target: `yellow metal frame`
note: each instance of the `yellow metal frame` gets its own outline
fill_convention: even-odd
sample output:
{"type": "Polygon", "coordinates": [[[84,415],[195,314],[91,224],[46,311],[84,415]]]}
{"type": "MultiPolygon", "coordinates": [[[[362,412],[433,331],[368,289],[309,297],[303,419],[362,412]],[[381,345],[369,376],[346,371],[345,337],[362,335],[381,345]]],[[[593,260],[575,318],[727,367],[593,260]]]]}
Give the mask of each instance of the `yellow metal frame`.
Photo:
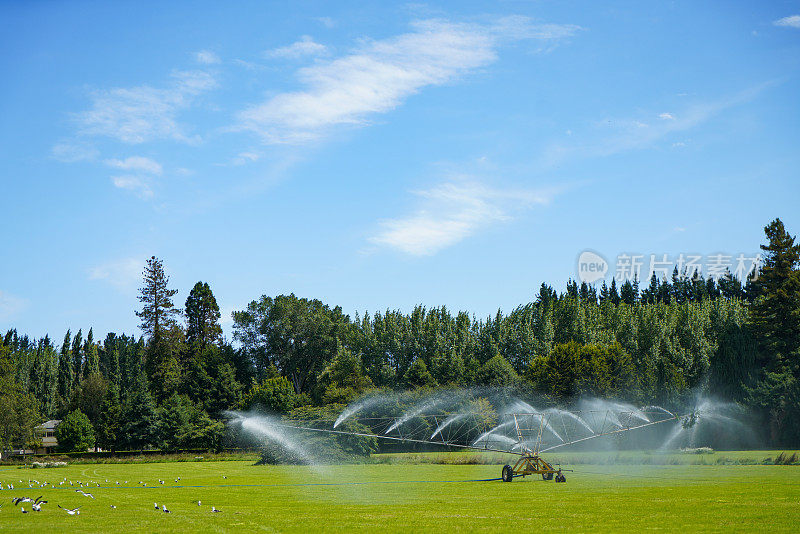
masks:
{"type": "Polygon", "coordinates": [[[537,474],[541,474],[547,480],[551,479],[553,475],[557,472],[552,465],[537,455],[527,455],[521,457],[512,468],[514,476],[524,476],[537,474]]]}

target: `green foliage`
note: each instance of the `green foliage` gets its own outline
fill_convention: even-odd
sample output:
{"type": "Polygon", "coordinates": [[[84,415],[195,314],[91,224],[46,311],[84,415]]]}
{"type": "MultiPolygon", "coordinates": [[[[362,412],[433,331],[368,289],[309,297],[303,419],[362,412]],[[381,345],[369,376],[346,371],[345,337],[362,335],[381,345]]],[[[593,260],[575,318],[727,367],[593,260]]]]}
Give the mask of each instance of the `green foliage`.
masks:
{"type": "Polygon", "coordinates": [[[315,388],[318,376],[336,352],[338,336],[350,320],[338,306],[332,309],[320,301],[299,298],[292,294],[274,297],[262,296],[260,300],[251,302],[244,311],[234,312],[234,338],[242,343],[242,349],[254,363],[258,374],[262,377],[269,366],[274,365],[291,381],[297,393],[311,393],[315,388]]]}
{"type": "Polygon", "coordinates": [[[59,449],[66,452],[85,452],[95,446],[95,436],[93,427],[87,416],[79,410],[72,410],[61,422],[56,429],[56,435],[59,449]]]}
{"type": "Polygon", "coordinates": [[[412,364],[404,376],[405,383],[412,387],[422,388],[429,387],[434,387],[438,384],[436,381],[428,370],[427,366],[422,359],[417,359],[412,364]]]}
{"type": "Polygon", "coordinates": [[[163,331],[175,325],[175,318],[181,311],[175,308],[172,299],[178,290],[168,289],[169,278],[165,273],[162,260],[153,256],[147,260],[143,274],[143,286],[140,290],[139,300],[142,304],[142,309],[135,314],[141,319],[140,328],[149,336],[157,339],[162,335],[163,331]]]}
{"type": "Polygon", "coordinates": [[[760,295],[752,307],[752,323],[760,341],[764,359],[770,371],[776,371],[783,367],[797,372],[800,364],[800,244],[795,244],[795,238],[788,233],[780,219],[775,219],[764,230],[770,243],[760,246],[765,253],[764,264],[760,271],[757,283],[760,295]]]}
{"type": "Polygon", "coordinates": [[[323,400],[324,404],[339,403],[347,404],[367,390],[373,387],[371,379],[364,374],[363,366],[360,356],[343,347],[340,341],[337,345],[337,353],[320,375],[318,383],[323,392],[323,400]]]}
{"type": "Polygon", "coordinates": [[[243,398],[241,404],[241,409],[250,409],[255,408],[277,413],[286,413],[298,406],[298,398],[291,383],[283,376],[273,378],[269,378],[258,384],[255,384],[243,398]]]}
{"type": "Polygon", "coordinates": [[[160,445],[167,450],[173,450],[183,448],[197,448],[218,449],[221,445],[224,432],[224,423],[212,420],[207,413],[195,404],[186,396],[181,396],[174,394],[159,407],[159,415],[162,422],[160,430],[161,434],[160,445]]]}
{"type": "Polygon", "coordinates": [[[555,346],[548,356],[537,357],[531,364],[526,375],[536,388],[546,394],[561,399],[574,397],[581,394],[588,394],[596,396],[618,396],[623,395],[629,397],[636,391],[636,374],[630,357],[619,343],[607,344],[593,344],[583,345],[572,341],[568,343],[555,346]]]}
{"type": "Polygon", "coordinates": [[[158,445],[159,432],[161,423],[156,404],[148,388],[144,375],[141,373],[136,380],[134,388],[129,393],[123,404],[122,411],[122,422],[121,431],[118,442],[118,448],[142,449],[158,445]]]}
{"type": "Polygon", "coordinates": [[[97,423],[103,402],[108,394],[108,383],[98,372],[87,376],[83,379],[75,390],[69,404],[70,410],[79,411],[87,416],[92,423],[97,423]]]}
{"type": "Polygon", "coordinates": [[[498,354],[490,359],[483,365],[478,373],[478,384],[500,387],[519,385],[520,377],[508,361],[502,356],[498,354]]]}
{"type": "Polygon", "coordinates": [[[208,284],[203,282],[197,282],[188,295],[185,305],[185,312],[187,325],[186,330],[186,336],[189,346],[197,351],[201,351],[211,344],[219,343],[222,336],[222,329],[219,324],[220,312],[217,302],[208,284]]]}
{"type": "MultiPolygon", "coordinates": [[[[378,447],[377,439],[373,436],[360,436],[344,434],[333,435],[329,434],[312,432],[310,438],[321,440],[319,444],[334,445],[327,453],[321,448],[310,447],[308,442],[303,443],[306,448],[319,454],[329,454],[338,455],[338,450],[347,455],[366,456],[377,451],[378,447]]],[[[303,406],[293,410],[284,418],[311,428],[330,428],[332,423],[345,407],[344,405],[333,404],[321,407],[303,406]]],[[[337,430],[341,429],[346,432],[367,433],[372,433],[369,427],[352,418],[341,423],[337,430]]]]}

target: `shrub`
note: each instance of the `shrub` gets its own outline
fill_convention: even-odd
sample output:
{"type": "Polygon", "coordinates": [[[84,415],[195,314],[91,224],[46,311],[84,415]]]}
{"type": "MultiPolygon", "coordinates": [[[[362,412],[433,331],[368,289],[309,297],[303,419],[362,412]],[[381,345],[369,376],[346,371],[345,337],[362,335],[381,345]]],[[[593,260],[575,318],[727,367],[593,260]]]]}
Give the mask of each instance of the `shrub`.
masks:
{"type": "Polygon", "coordinates": [[[94,447],[95,441],[94,430],[87,416],[79,410],[71,411],[56,429],[56,435],[59,445],[59,450],[67,452],[84,452],[94,447]]]}

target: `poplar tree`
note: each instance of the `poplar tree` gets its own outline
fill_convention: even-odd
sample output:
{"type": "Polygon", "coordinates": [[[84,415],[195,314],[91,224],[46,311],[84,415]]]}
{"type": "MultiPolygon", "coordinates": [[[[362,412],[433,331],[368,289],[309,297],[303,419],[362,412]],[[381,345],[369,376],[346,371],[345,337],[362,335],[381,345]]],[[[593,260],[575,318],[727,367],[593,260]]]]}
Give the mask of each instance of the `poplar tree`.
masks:
{"type": "Polygon", "coordinates": [[[91,327],[84,345],[84,358],[83,373],[82,375],[85,379],[93,374],[99,374],[99,357],[97,347],[93,340],[93,332],[91,327]]]}
{"type": "Polygon", "coordinates": [[[58,394],[66,403],[71,395],[75,380],[75,378],[70,348],[71,340],[71,332],[69,329],[66,334],[60,350],[58,366],[58,394]]]}
{"type": "Polygon", "coordinates": [[[80,328],[78,332],[74,337],[72,343],[71,355],[73,372],[73,383],[80,382],[82,369],[82,331],[80,328]]]}

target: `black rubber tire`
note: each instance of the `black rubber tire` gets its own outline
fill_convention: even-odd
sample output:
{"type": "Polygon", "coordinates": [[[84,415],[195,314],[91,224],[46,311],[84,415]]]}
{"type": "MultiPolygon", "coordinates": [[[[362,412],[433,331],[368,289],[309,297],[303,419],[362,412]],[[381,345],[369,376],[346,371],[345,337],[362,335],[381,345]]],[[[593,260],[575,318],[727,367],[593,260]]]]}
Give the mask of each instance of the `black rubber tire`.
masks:
{"type": "Polygon", "coordinates": [[[502,469],[502,478],[503,482],[512,482],[513,480],[513,469],[510,465],[506,464],[502,469]]]}
{"type": "Polygon", "coordinates": [[[548,481],[553,479],[553,473],[543,473],[542,476],[543,480],[548,481]]]}

